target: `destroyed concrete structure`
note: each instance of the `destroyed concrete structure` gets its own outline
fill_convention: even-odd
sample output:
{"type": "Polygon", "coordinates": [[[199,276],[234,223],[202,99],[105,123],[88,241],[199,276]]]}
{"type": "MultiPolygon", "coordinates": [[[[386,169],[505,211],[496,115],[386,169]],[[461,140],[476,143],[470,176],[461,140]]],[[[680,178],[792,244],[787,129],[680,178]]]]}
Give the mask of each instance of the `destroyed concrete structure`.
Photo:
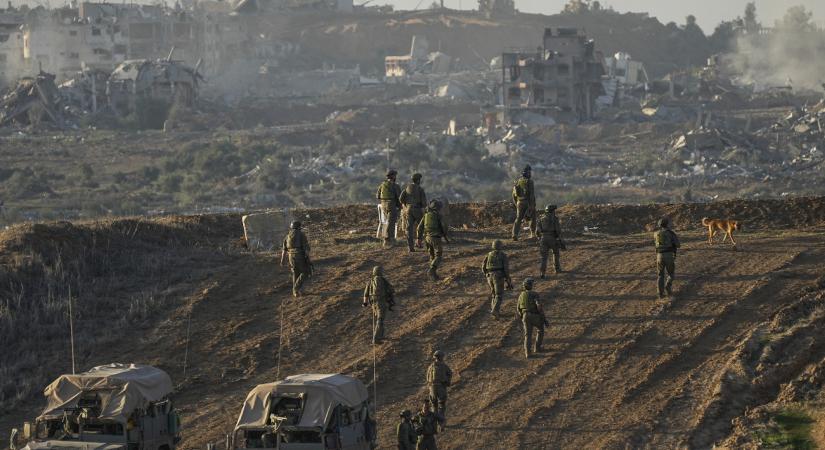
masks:
{"type": "Polygon", "coordinates": [[[109,107],[118,114],[125,115],[136,110],[138,101],[143,100],[159,101],[168,104],[176,103],[185,106],[192,106],[197,98],[199,86],[199,82],[202,78],[197,67],[193,68],[176,61],[172,61],[170,53],[169,58],[162,60],[141,60],[127,61],[121,64],[113,71],[108,80],[106,89],[109,107]]]}
{"type": "Polygon", "coordinates": [[[576,29],[568,28],[547,28],[544,33],[543,46],[534,51],[522,51],[506,52],[502,54],[500,102],[507,120],[517,119],[520,114],[527,113],[549,116],[560,122],[577,122],[594,119],[596,99],[604,93],[602,78],[606,74],[603,57],[595,49],[595,43],[576,29]]]}
{"type": "Polygon", "coordinates": [[[22,125],[38,125],[44,122],[48,122],[58,127],[63,127],[64,121],[60,106],[61,99],[52,74],[42,72],[35,77],[29,77],[21,79],[16,86],[0,100],[0,127],[13,122],[22,125]]]}

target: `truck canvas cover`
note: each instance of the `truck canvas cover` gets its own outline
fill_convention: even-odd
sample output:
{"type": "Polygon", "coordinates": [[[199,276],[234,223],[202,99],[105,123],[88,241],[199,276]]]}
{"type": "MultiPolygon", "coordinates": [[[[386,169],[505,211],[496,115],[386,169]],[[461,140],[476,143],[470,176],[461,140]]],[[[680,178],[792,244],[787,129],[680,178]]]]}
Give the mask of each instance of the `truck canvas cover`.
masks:
{"type": "Polygon", "coordinates": [[[150,366],[140,365],[110,364],[96,367],[84,373],[73,375],[62,375],[48,386],[44,392],[48,403],[46,408],[38,419],[54,419],[62,417],[64,409],[75,407],[84,392],[93,392],[101,397],[101,412],[99,417],[125,423],[130,415],[136,408],[143,407],[148,403],[161,400],[172,391],[171,379],[164,371],[150,366]]]}
{"type": "Polygon", "coordinates": [[[272,397],[276,397],[280,394],[304,394],[305,403],[298,427],[324,427],[331,410],[340,404],[353,408],[357,408],[368,399],[368,393],[365,386],[358,380],[348,376],[337,374],[302,374],[288,377],[282,381],[259,385],[250,392],[245,401],[235,429],[246,428],[258,428],[266,426],[267,417],[272,397]]]}

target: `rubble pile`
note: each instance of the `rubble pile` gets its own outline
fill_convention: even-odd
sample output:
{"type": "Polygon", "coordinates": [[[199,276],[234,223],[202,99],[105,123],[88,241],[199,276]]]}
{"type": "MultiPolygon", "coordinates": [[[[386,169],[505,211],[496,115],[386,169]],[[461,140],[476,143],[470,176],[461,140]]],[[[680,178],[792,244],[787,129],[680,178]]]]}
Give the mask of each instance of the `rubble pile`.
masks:
{"type": "Polygon", "coordinates": [[[825,148],[825,99],[814,106],[809,108],[802,108],[792,111],[786,116],[771,126],[757,131],[757,135],[773,141],[776,145],[784,147],[788,153],[795,158],[795,162],[809,162],[822,159],[825,148]]]}
{"type": "Polygon", "coordinates": [[[13,124],[37,126],[43,123],[49,123],[61,129],[64,125],[64,119],[60,108],[61,100],[58,89],[55,83],[55,75],[42,72],[35,77],[21,79],[16,86],[0,100],[0,126],[13,124]]]}

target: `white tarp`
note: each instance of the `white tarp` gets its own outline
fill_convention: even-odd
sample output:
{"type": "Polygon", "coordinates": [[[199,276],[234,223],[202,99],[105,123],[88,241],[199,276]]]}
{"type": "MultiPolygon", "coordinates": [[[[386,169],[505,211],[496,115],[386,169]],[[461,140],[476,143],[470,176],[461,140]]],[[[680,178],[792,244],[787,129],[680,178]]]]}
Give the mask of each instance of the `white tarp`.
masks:
{"type": "Polygon", "coordinates": [[[38,419],[53,419],[63,417],[64,409],[75,407],[84,392],[93,392],[99,395],[101,400],[101,419],[109,419],[125,423],[130,415],[136,408],[145,406],[148,402],[160,401],[172,391],[171,379],[164,371],[150,366],[130,364],[113,364],[95,367],[87,372],[74,375],[62,375],[48,386],[44,391],[48,405],[38,419]]]}
{"type": "Polygon", "coordinates": [[[272,399],[280,394],[304,394],[304,405],[302,414],[297,427],[324,427],[330,411],[340,404],[353,408],[358,407],[368,399],[368,391],[362,382],[352,377],[338,374],[302,374],[288,377],[282,381],[257,386],[247,395],[235,429],[244,428],[259,428],[267,425],[267,414],[270,408],[272,399]]]}

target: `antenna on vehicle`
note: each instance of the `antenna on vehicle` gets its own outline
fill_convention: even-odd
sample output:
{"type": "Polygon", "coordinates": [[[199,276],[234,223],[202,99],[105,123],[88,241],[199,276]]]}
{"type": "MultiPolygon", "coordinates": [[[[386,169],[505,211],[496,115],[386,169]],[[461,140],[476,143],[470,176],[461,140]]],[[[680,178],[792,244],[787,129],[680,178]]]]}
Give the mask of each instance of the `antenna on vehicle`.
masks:
{"type": "Polygon", "coordinates": [[[73,326],[73,314],[72,303],[73,303],[71,290],[71,286],[69,286],[68,304],[68,308],[70,331],[70,344],[71,350],[72,372],[73,376],[76,372],[75,353],[74,339],[73,326]]]}

